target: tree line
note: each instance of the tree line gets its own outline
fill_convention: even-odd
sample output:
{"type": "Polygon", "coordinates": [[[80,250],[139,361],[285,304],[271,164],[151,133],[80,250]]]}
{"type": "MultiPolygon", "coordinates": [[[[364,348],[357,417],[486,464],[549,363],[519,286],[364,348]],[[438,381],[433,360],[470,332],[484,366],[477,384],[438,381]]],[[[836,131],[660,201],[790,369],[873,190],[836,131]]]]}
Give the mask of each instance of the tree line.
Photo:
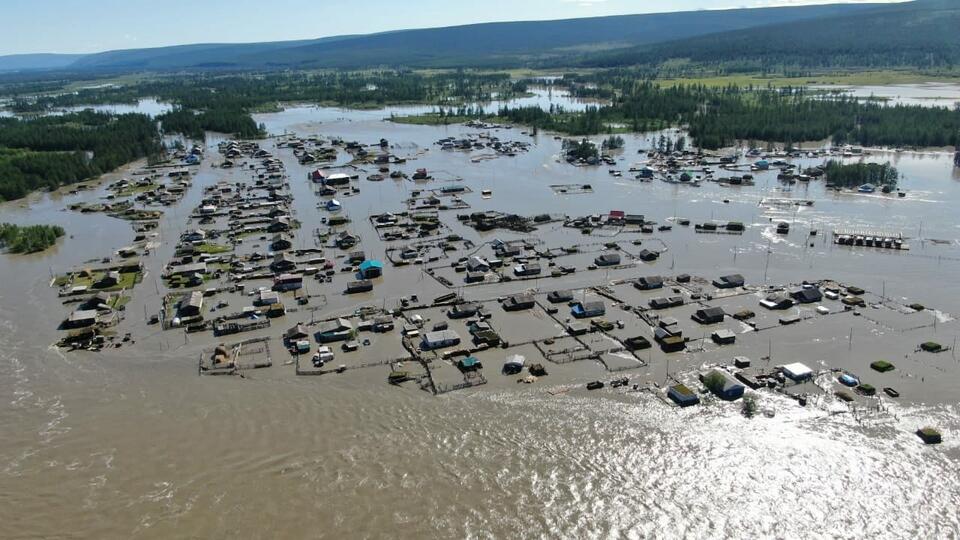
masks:
{"type": "Polygon", "coordinates": [[[145,115],[135,114],[118,115],[88,111],[29,119],[13,118],[0,118],[0,200],[19,199],[35,189],[53,189],[97,176],[134,160],[157,154],[162,151],[155,122],[145,115]]]}
{"type": "Polygon", "coordinates": [[[14,253],[32,253],[42,251],[55,244],[57,239],[65,235],[65,231],[61,226],[42,225],[20,226],[3,222],[0,226],[0,246],[14,253]]]}

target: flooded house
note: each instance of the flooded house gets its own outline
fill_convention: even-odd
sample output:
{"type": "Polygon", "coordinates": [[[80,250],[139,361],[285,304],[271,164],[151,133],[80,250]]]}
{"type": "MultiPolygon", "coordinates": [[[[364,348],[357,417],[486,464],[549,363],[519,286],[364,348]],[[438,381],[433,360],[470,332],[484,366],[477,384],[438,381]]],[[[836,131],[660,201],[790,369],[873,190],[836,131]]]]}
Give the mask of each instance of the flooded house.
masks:
{"type": "Polygon", "coordinates": [[[664,280],[661,276],[645,276],[637,279],[634,283],[634,287],[640,290],[653,290],[662,288],[664,280]]]}
{"type": "Polygon", "coordinates": [[[202,291],[193,291],[185,299],[180,302],[178,309],[178,314],[181,318],[196,317],[201,316],[204,300],[202,291]]]}
{"type": "Polygon", "coordinates": [[[280,253],[275,256],[270,266],[271,270],[274,272],[289,272],[296,269],[296,261],[292,256],[286,253],[280,253]]]}
{"type": "Polygon", "coordinates": [[[768,296],[759,302],[759,305],[770,310],[783,310],[788,309],[794,305],[794,301],[787,295],[783,293],[775,293],[768,296]]]}
{"type": "Polygon", "coordinates": [[[703,325],[715,324],[723,322],[725,318],[725,313],[722,307],[710,307],[699,309],[690,317],[696,322],[703,325]]]}
{"type": "Polygon", "coordinates": [[[605,304],[601,301],[589,301],[587,302],[579,302],[574,305],[571,310],[571,315],[576,318],[589,318],[601,316],[605,315],[605,304]]]}
{"type": "Polygon", "coordinates": [[[708,389],[718,397],[724,400],[731,401],[737,400],[743,396],[745,389],[744,385],[739,382],[729,374],[719,369],[714,369],[700,374],[700,379],[708,389]]]}
{"type": "Polygon", "coordinates": [[[680,296],[672,296],[668,297],[655,298],[649,301],[648,305],[653,309],[658,310],[667,309],[683,305],[683,298],[680,296]]]}
{"type": "Polygon", "coordinates": [[[364,279],[371,279],[381,277],[383,273],[383,263],[377,260],[365,260],[360,264],[359,271],[360,276],[364,279]]]}
{"type": "Polygon", "coordinates": [[[353,325],[349,320],[342,318],[338,318],[333,320],[324,322],[319,325],[315,335],[318,342],[325,343],[348,340],[352,335],[354,330],[353,325]]]}
{"type": "Polygon", "coordinates": [[[700,403],[699,396],[692,390],[682,384],[676,384],[678,385],[671,386],[668,391],[668,397],[680,406],[685,407],[696,405],[700,403]]]}
{"type": "Polygon", "coordinates": [[[535,301],[533,296],[529,294],[517,294],[509,297],[503,301],[502,306],[505,311],[519,311],[533,308],[535,304],[535,301]]]}
{"type": "Polygon", "coordinates": [[[822,301],[823,295],[819,289],[811,286],[812,287],[804,287],[793,291],[789,294],[797,303],[804,304],[814,303],[822,301]]]}
{"type": "Polygon", "coordinates": [[[468,303],[464,304],[455,304],[446,314],[452,319],[462,319],[476,316],[480,311],[480,304],[468,303]]]}
{"type": "Polygon", "coordinates": [[[421,340],[421,350],[435,350],[455,346],[461,343],[461,337],[453,330],[446,329],[423,333],[421,340]]]}
{"type": "Polygon", "coordinates": [[[359,280],[348,283],[346,290],[346,294],[354,294],[368,292],[372,291],[374,287],[372,281],[368,280],[359,280]]]}
{"type": "Polygon", "coordinates": [[[291,274],[281,274],[274,279],[274,285],[273,289],[276,291],[293,291],[303,287],[303,276],[299,274],[291,274]]]}
{"type": "Polygon", "coordinates": [[[621,256],[617,253],[604,253],[594,259],[595,265],[599,267],[614,266],[621,264],[621,256]]]}
{"type": "Polygon", "coordinates": [[[569,302],[573,299],[573,295],[572,291],[568,290],[558,290],[556,291],[551,291],[547,296],[547,300],[551,303],[557,304],[558,303],[565,303],[569,302]]]}
{"type": "Polygon", "coordinates": [[[741,287],[745,286],[745,281],[742,275],[738,274],[730,274],[732,275],[721,276],[713,281],[714,286],[721,289],[727,289],[741,287]]]}
{"type": "Polygon", "coordinates": [[[94,309],[88,309],[86,310],[77,310],[72,312],[64,322],[62,326],[65,329],[76,329],[89,327],[94,325],[98,322],[99,314],[98,310],[94,309]]]}
{"type": "Polygon", "coordinates": [[[523,263],[514,267],[514,274],[519,277],[525,277],[539,275],[541,272],[541,266],[537,263],[523,263]]]}

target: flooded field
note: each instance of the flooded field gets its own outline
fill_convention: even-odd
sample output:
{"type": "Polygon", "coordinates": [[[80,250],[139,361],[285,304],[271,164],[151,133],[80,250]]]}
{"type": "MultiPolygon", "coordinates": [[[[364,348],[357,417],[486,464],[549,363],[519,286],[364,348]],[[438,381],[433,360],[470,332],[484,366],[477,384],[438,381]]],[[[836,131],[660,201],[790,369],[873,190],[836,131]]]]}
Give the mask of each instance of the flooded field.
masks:
{"type": "MultiPolygon", "coordinates": [[[[239,155],[224,169],[226,138],[211,133],[183,195],[167,205],[139,251],[143,266],[117,327],[131,339],[97,353],[59,349],[57,323],[70,313],[52,280],[135,243],[130,221],[67,207],[111,202],[109,186],[144,164],[111,175],[89,190],[38,195],[0,206],[0,222],[62,224],[69,237],[39,256],[0,256],[0,397],[6,405],[1,412],[1,537],[502,537],[513,536],[604,537],[949,537],[958,534],[958,361],[953,350],[932,354],[918,349],[930,341],[952,350],[958,334],[960,251],[960,175],[950,154],[871,151],[838,159],[892,162],[903,175],[897,194],[829,190],[822,180],[783,182],[777,167],[755,171],[746,157],[730,170],[691,171],[700,181],[639,180],[660,133],[626,136],[611,165],[575,166],[564,162],[559,138],[518,128],[430,127],[389,123],[389,115],[415,114],[430,107],[398,107],[372,112],[293,105],[282,112],[255,116],[276,137],[258,142],[283,176],[259,189],[252,155],[239,155]],[[283,292],[287,312],[264,329],[223,337],[149,322],[168,294],[188,290],[170,277],[179,238],[202,227],[251,267],[278,237],[251,227],[258,213],[233,202],[204,211],[205,200],[222,187],[251,198],[267,193],[288,211],[296,226],[284,233],[300,267],[331,261],[332,275],[304,276],[305,303],[283,292]],[[665,387],[681,383],[698,390],[697,372],[710,365],[732,366],[734,356],[750,357],[753,376],[799,361],[815,371],[811,379],[753,391],[759,414],[747,418],[740,405],[704,394],[699,406],[679,408],[666,398],[665,387]],[[299,322],[313,334],[335,316],[359,325],[361,309],[397,311],[394,331],[351,333],[358,350],[333,349],[342,372],[298,377],[298,370],[321,369],[288,353],[280,337],[299,322]],[[451,294],[489,314],[490,329],[510,347],[477,349],[484,384],[448,392],[467,379],[443,349],[418,348],[406,326],[427,332],[442,325],[467,341],[472,328],[439,299],[451,294]],[[270,367],[242,370],[242,376],[198,376],[198,361],[216,344],[270,337],[270,367]],[[332,161],[300,164],[289,135],[359,142],[362,148],[397,158],[382,165],[356,159],[359,152],[331,143],[332,161]],[[800,291],[804,281],[842,296],[774,311],[760,306],[772,294],[800,291]],[[443,150],[437,141],[486,135],[530,145],[511,156],[491,149],[443,150]],[[348,260],[356,250],[385,265],[371,292],[343,294],[357,278],[348,260]],[[841,371],[900,395],[838,397],[841,371]],[[837,245],[834,232],[899,238],[909,249],[837,245]],[[572,303],[603,304],[607,329],[574,315],[567,301],[549,294],[568,290],[572,303]],[[549,372],[528,384],[500,368],[517,354],[549,372]],[[473,214],[533,217],[526,232],[487,227],[473,214]],[[654,340],[653,327],[682,329],[687,350],[668,353],[654,340]],[[317,168],[354,177],[325,197],[311,177],[317,168]],[[931,425],[943,432],[943,444],[925,446],[913,432],[931,425]],[[692,318],[711,306],[727,314],[719,323],[702,324],[692,318]],[[531,295],[532,307],[514,312],[501,304],[522,293],[531,295]],[[410,235],[403,222],[440,223],[435,233],[410,235]],[[741,234],[718,234],[710,226],[734,222],[745,225],[741,234]],[[388,386],[388,374],[402,369],[418,380],[388,386]],[[746,287],[725,288],[714,280],[740,273],[746,287]],[[681,305],[654,310],[652,300],[679,295],[681,305]],[[470,256],[504,267],[481,269],[474,282],[470,256]],[[709,180],[750,173],[752,186],[709,180]],[[633,351],[622,345],[644,335],[654,346],[633,351]],[[644,289],[638,278],[663,276],[663,288],[644,289]],[[737,342],[721,346],[711,334],[730,331],[737,342]],[[897,367],[883,374],[869,366],[883,358],[897,367]],[[346,231],[357,240],[350,248],[333,247],[346,231]],[[845,309],[844,299],[861,297],[863,307],[845,309]],[[756,314],[746,321],[731,316],[746,310],[756,314]]],[[[209,316],[246,307],[262,285],[251,268],[240,290],[218,290],[200,312],[209,316]]],[[[826,160],[812,144],[799,156],[763,156],[805,169],[826,160]]],[[[533,102],[574,106],[570,99],[538,93],[533,102]]],[[[235,284],[226,278],[211,278],[195,291],[235,284]]]]}
{"type": "Polygon", "coordinates": [[[960,85],[952,83],[925,83],[921,84],[872,85],[860,86],[836,85],[815,85],[810,88],[818,90],[838,91],[855,97],[877,99],[892,105],[918,105],[928,107],[943,107],[952,108],[960,102],[960,85]]]}

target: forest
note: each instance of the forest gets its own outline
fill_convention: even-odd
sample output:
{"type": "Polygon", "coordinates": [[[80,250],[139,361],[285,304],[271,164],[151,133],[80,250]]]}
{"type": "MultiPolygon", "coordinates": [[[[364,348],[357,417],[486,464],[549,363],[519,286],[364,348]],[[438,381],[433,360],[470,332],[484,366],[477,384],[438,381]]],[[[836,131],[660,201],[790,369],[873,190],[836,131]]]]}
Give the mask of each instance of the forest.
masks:
{"type": "Polygon", "coordinates": [[[4,248],[13,253],[33,253],[45,250],[56,243],[59,238],[65,235],[64,229],[60,226],[40,225],[20,226],[8,223],[0,223],[0,248],[4,248]]]}
{"type": "Polygon", "coordinates": [[[838,187],[852,188],[867,184],[871,184],[875,186],[888,186],[892,188],[896,188],[900,175],[898,170],[889,163],[860,163],[844,164],[836,160],[829,160],[823,167],[827,182],[838,187]]]}
{"type": "Polygon", "coordinates": [[[18,199],[36,189],[54,189],[108,172],[126,163],[162,152],[154,121],[145,115],[133,114],[118,115],[84,111],[76,113],[27,119],[13,118],[0,118],[0,200],[18,199]]]}

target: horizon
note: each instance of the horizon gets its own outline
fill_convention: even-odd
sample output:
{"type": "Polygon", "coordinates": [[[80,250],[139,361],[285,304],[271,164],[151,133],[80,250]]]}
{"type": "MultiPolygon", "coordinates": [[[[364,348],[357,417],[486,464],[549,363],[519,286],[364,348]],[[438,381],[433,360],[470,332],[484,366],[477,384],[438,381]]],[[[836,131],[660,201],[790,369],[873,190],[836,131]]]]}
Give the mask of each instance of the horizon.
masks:
{"type": "Polygon", "coordinates": [[[276,0],[269,13],[246,17],[244,7],[263,7],[250,0],[212,0],[195,6],[181,0],[171,1],[162,12],[142,0],[127,2],[108,0],[99,3],[101,10],[85,10],[73,0],[53,0],[41,10],[25,6],[15,6],[5,11],[9,20],[18,20],[18,24],[0,37],[0,56],[37,55],[41,54],[84,55],[118,50],[159,48],[198,44],[230,44],[290,41],[491,23],[541,21],[708,10],[747,9],[837,4],[900,3],[910,0],[751,0],[740,5],[730,5],[729,0],[678,0],[659,10],[648,0],[528,0],[520,6],[510,0],[490,0],[484,13],[509,13],[510,17],[476,17],[474,11],[466,7],[453,7],[438,0],[417,0],[416,9],[392,10],[388,0],[372,0],[365,5],[371,6],[363,18],[354,17],[349,4],[342,0],[327,0],[326,7],[314,5],[300,6],[293,0],[276,0]],[[78,30],[98,38],[84,42],[77,34],[78,30]],[[179,29],[177,39],[168,39],[170,29],[179,29]],[[216,25],[209,24],[225,16],[227,21],[216,25]],[[143,15],[151,9],[155,12],[148,18],[143,15]],[[318,26],[313,23],[318,18],[323,21],[318,26]],[[230,39],[238,34],[244,38],[230,39]]]}

